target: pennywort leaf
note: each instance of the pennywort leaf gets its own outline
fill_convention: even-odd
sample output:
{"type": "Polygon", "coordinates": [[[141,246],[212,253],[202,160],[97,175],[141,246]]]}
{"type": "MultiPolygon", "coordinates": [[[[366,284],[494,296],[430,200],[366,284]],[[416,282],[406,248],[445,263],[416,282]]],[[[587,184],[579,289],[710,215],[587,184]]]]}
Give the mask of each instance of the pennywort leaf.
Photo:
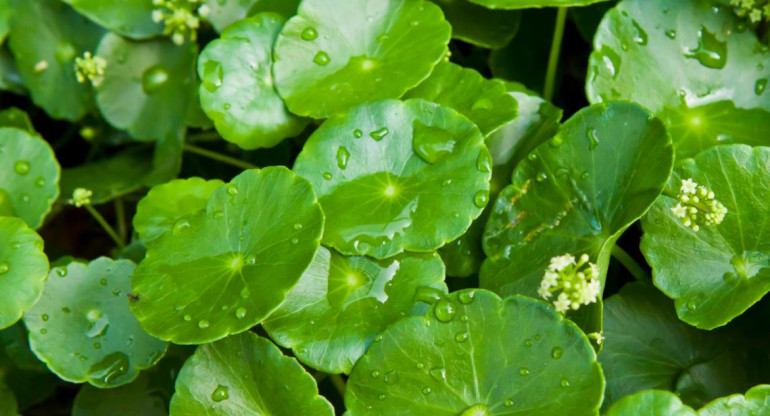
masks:
{"type": "Polygon", "coordinates": [[[137,39],[148,38],[162,33],[163,25],[154,21],[152,17],[152,12],[156,7],[151,0],[134,0],[130,1],[114,0],[62,0],[76,10],[98,24],[121,35],[137,39]]]}
{"type": "Polygon", "coordinates": [[[22,313],[31,308],[40,297],[43,290],[43,283],[48,272],[48,260],[43,251],[43,239],[25,224],[21,219],[0,216],[0,329],[6,328],[12,325],[22,317],[22,313]]]}

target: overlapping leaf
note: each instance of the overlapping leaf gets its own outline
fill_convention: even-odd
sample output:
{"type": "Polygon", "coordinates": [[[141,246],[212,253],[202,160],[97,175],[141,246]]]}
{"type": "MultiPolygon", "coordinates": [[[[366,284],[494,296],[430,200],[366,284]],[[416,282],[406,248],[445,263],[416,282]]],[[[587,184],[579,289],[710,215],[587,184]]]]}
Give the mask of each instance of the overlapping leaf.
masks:
{"type": "Polygon", "coordinates": [[[481,5],[488,8],[495,9],[517,9],[530,8],[553,7],[583,6],[607,0],[469,0],[470,2],[481,5]]]}
{"type": "Polygon", "coordinates": [[[0,329],[9,327],[21,318],[23,312],[31,308],[40,297],[43,289],[43,283],[48,272],[48,260],[43,251],[43,240],[20,219],[0,216],[0,329]]]}
{"type": "Polygon", "coordinates": [[[124,36],[140,39],[154,36],[160,34],[163,30],[163,25],[152,20],[152,12],[157,6],[153,6],[153,0],[133,0],[129,1],[119,0],[63,0],[63,2],[69,4],[79,12],[103,27],[124,36]]]}
{"type": "Polygon", "coordinates": [[[203,0],[203,3],[210,9],[205,18],[209,21],[218,32],[223,32],[230,24],[261,12],[272,12],[280,14],[285,18],[289,18],[295,14],[301,0],[203,0]]]}
{"type": "Polygon", "coordinates": [[[433,0],[441,8],[446,18],[452,26],[452,37],[479,46],[492,49],[498,49],[507,45],[516,34],[519,26],[521,15],[515,11],[505,11],[493,10],[474,4],[467,0],[433,0]]]}
{"type": "Polygon", "coordinates": [[[629,396],[618,402],[607,412],[605,416],[749,416],[765,414],[770,406],[770,385],[760,385],[751,389],[744,395],[737,394],[715,400],[697,411],[681,403],[678,397],[670,392],[655,390],[648,390],[629,396]]]}

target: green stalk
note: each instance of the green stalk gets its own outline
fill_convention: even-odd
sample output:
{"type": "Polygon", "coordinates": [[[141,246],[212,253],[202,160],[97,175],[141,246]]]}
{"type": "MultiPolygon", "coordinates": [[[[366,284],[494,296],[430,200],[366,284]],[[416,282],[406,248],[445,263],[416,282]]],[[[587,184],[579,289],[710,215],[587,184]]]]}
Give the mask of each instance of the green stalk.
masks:
{"type": "Polygon", "coordinates": [[[329,378],[341,397],[345,397],[346,386],[345,382],[339,374],[329,374],[329,378]]]}
{"type": "Polygon", "coordinates": [[[184,144],[184,150],[188,152],[196,154],[234,166],[243,169],[258,169],[258,166],[252,164],[238,159],[202,148],[189,144],[184,144]]]}
{"type": "Polygon", "coordinates": [[[121,240],[122,241],[126,241],[128,230],[125,211],[125,206],[122,198],[116,198],[115,201],[115,213],[117,220],[117,232],[121,240]]]}
{"type": "Polygon", "coordinates": [[[114,229],[96,209],[90,204],[85,204],[87,205],[83,205],[92,216],[101,226],[105,231],[113,240],[120,249],[124,249],[125,244],[114,229]]]}
{"type": "Polygon", "coordinates": [[[617,244],[612,247],[611,255],[622,264],[632,275],[635,279],[640,281],[649,282],[651,279],[648,273],[625,251],[617,244]]]}
{"type": "Polygon", "coordinates": [[[566,20],[568,8],[566,7],[562,7],[558,9],[556,20],[547,69],[543,96],[546,100],[551,101],[553,97],[556,78],[556,73],[558,68],[559,58],[566,20]]]}

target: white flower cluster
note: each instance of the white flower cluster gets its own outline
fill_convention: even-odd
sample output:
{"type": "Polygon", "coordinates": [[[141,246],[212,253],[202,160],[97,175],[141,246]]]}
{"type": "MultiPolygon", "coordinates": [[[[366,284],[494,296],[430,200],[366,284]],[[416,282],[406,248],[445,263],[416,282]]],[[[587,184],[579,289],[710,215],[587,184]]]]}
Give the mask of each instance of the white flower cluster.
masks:
{"type": "Polygon", "coordinates": [[[199,17],[205,17],[209,14],[210,10],[208,6],[204,4],[197,8],[197,16],[194,8],[202,1],[200,0],[153,0],[153,5],[157,7],[152,13],[152,19],[157,23],[164,22],[164,35],[171,35],[172,41],[177,45],[182,45],[188,37],[194,42],[197,38],[197,30],[200,25],[200,21],[199,17]]]}
{"type": "Polygon", "coordinates": [[[92,56],[91,52],[86,51],[82,57],[75,57],[75,67],[77,82],[82,83],[90,81],[93,86],[97,87],[102,83],[107,65],[107,61],[105,59],[98,56],[92,56]]]}
{"type": "Polygon", "coordinates": [[[590,262],[588,254],[583,254],[577,261],[570,253],[559,256],[553,257],[542,279],[538,293],[542,298],[547,300],[551,298],[555,292],[561,291],[553,303],[557,311],[563,313],[570,309],[575,310],[579,309],[581,305],[586,305],[596,302],[600,294],[601,288],[596,265],[590,262]]]}
{"type": "Polygon", "coordinates": [[[72,205],[79,208],[85,205],[89,205],[91,202],[91,198],[93,195],[93,191],[83,188],[77,188],[73,191],[72,198],[68,202],[72,205]]]}
{"type": "Polygon", "coordinates": [[[736,14],[741,17],[748,17],[752,23],[758,23],[763,20],[770,21],[770,1],[766,2],[765,0],[731,0],[730,4],[734,9],[736,14]]]}
{"type": "Polygon", "coordinates": [[[699,231],[701,226],[712,226],[720,224],[728,211],[715,197],[714,192],[703,186],[699,185],[690,178],[681,181],[680,192],[678,196],[679,203],[672,207],[671,211],[676,217],[681,219],[683,224],[696,232],[699,231]]]}

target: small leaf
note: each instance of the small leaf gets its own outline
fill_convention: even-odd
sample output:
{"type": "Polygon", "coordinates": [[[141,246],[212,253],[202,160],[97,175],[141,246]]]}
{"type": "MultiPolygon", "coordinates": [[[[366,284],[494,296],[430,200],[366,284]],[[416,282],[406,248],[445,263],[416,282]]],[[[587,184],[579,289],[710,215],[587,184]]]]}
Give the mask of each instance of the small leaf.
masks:
{"type": "Polygon", "coordinates": [[[595,3],[608,0],[468,0],[472,3],[478,4],[491,9],[515,9],[530,8],[553,7],[563,7],[586,6],[595,3]]]}
{"type": "Polygon", "coordinates": [[[280,307],[263,324],[270,335],[280,345],[291,348],[299,359],[312,367],[328,373],[348,373],[378,333],[402,317],[412,314],[423,314],[426,308],[417,304],[417,294],[424,290],[433,293],[446,293],[443,264],[436,254],[426,255],[406,254],[384,260],[375,260],[364,257],[346,257],[322,247],[318,252],[314,261],[280,307]]]}
{"type": "Polygon", "coordinates": [[[165,354],[166,344],[146,334],[128,308],[130,288],[130,277],[136,267],[132,262],[125,260],[113,260],[102,257],[87,264],[76,262],[54,268],[49,275],[40,301],[24,315],[24,322],[30,332],[30,346],[37,356],[47,364],[50,370],[65,380],[78,383],[87,382],[99,388],[115,387],[129,383],[136,378],[140,370],[153,366],[165,354]]]}
{"type": "Polygon", "coordinates": [[[697,412],[688,406],[683,404],[679,398],[671,392],[658,390],[648,390],[627,396],[613,405],[604,416],[698,416],[697,412]]]}
{"type": "Polygon", "coordinates": [[[677,202],[676,198],[664,197],[658,200],[642,223],[644,232],[641,248],[652,268],[655,285],[676,301],[676,308],[680,319],[699,328],[711,329],[724,325],[743,312],[770,291],[770,240],[767,236],[765,225],[770,214],[770,207],[766,202],[770,197],[770,174],[767,167],[770,163],[770,148],[764,147],[751,148],[745,145],[716,146],[678,164],[667,187],[677,193],[682,180],[689,178],[711,190],[728,211],[721,224],[702,228],[697,232],[686,226],[670,210],[677,202]]]}
{"type": "Polygon", "coordinates": [[[93,51],[102,35],[103,30],[80,15],[67,5],[55,0],[12,0],[13,16],[9,43],[25,85],[30,90],[30,94],[35,104],[43,109],[53,118],[74,121],[78,120],[94,108],[91,85],[78,83],[75,73],[75,58],[81,56],[87,51],[93,51]]]}
{"type": "Polygon", "coordinates": [[[521,15],[515,11],[494,11],[472,3],[467,0],[433,0],[441,8],[452,27],[452,37],[484,48],[497,49],[504,47],[514,38],[519,27],[521,15]]]}
{"type": "Polygon", "coordinates": [[[348,381],[345,402],[350,413],[357,416],[395,414],[428,414],[439,416],[506,414],[542,414],[597,415],[604,383],[600,368],[588,339],[571,321],[566,320],[543,303],[528,298],[516,296],[502,300],[491,292],[480,290],[463,290],[438,301],[424,317],[412,317],[403,319],[384,331],[356,364],[348,381]]]}
{"type": "Polygon", "coordinates": [[[215,190],[223,186],[224,182],[217,180],[206,181],[200,178],[192,178],[188,179],[178,179],[153,187],[143,199],[139,201],[133,221],[133,225],[143,243],[147,244],[164,234],[173,230],[176,223],[185,217],[193,215],[205,209],[208,199],[215,190]]]}
{"type": "Polygon", "coordinates": [[[43,251],[43,240],[20,219],[9,217],[0,217],[0,329],[6,328],[12,325],[22,317],[22,313],[31,308],[40,297],[43,290],[43,283],[48,272],[48,260],[43,251]]]}
{"type": "Polygon", "coordinates": [[[742,416],[763,415],[770,407],[770,385],[758,385],[746,392],[745,396],[738,394],[718,399],[708,404],[699,410],[698,415],[703,416],[742,416]]]}
{"type": "Polygon", "coordinates": [[[261,12],[271,12],[276,13],[286,18],[292,17],[296,13],[300,0],[203,0],[203,3],[209,8],[209,12],[206,18],[213,26],[217,32],[221,33],[231,24],[261,12]]]}
{"type": "Polygon", "coordinates": [[[312,261],[318,248],[323,226],[323,214],[309,183],[281,166],[245,171],[210,196],[204,211],[177,221],[172,230],[149,243],[147,255],[133,275],[133,293],[140,298],[131,304],[132,310],[146,330],[159,338],[181,344],[199,344],[219,339],[231,334],[242,332],[258,323],[278,307],[312,261]]]}
{"type": "Polygon", "coordinates": [[[203,50],[198,62],[198,72],[202,81],[200,91],[201,105],[207,116],[213,120],[217,130],[225,140],[232,142],[245,149],[251,149],[274,146],[284,139],[298,135],[309,121],[295,116],[289,112],[275,89],[272,71],[272,46],[285,21],[278,15],[264,13],[233,24],[224,31],[219,39],[212,42],[203,50]]]}
{"type": "Polygon", "coordinates": [[[16,107],[11,107],[0,111],[0,126],[5,127],[13,127],[27,132],[34,135],[36,132],[28,114],[24,111],[16,107]]]}
{"type": "Polygon", "coordinates": [[[446,53],[451,31],[439,7],[430,2],[422,0],[396,0],[384,2],[373,0],[363,0],[352,3],[348,0],[303,0],[297,14],[287,22],[276,41],[274,72],[277,88],[290,110],[296,114],[318,118],[325,118],[363,103],[380,99],[397,98],[428,76],[433,68],[446,53]]]}
{"type": "Polygon", "coordinates": [[[229,337],[214,343],[200,346],[195,353],[185,364],[179,374],[176,385],[176,391],[171,402],[171,416],[193,415],[214,416],[286,415],[321,416],[334,416],[332,405],[319,395],[315,381],[295,359],[284,356],[278,348],[269,341],[252,333],[249,332],[229,337]]]}
{"type": "Polygon", "coordinates": [[[105,119],[116,128],[127,130],[134,139],[143,141],[160,140],[176,137],[184,126],[185,117],[195,84],[194,63],[197,52],[197,44],[191,42],[178,47],[168,39],[162,38],[141,42],[131,41],[109,32],[100,43],[96,54],[107,61],[103,82],[95,88],[97,104],[105,119]]]}
{"type": "Polygon", "coordinates": [[[59,194],[59,186],[60,168],[53,151],[46,141],[36,134],[9,127],[1,127],[0,132],[0,215],[11,216],[19,216],[32,228],[38,228],[56,200],[59,194]]]}
{"type": "Polygon", "coordinates": [[[69,4],[79,12],[98,24],[121,35],[137,39],[142,39],[161,34],[163,30],[163,25],[152,20],[152,11],[157,7],[153,5],[153,0],[62,0],[69,4]]]}
{"type": "Polygon", "coordinates": [[[294,170],[312,182],[327,216],[323,243],[346,255],[367,255],[377,258],[386,258],[405,251],[429,252],[460,236],[487,203],[491,166],[489,154],[477,127],[454,110],[421,100],[396,101],[384,100],[359,106],[346,113],[331,117],[314,132],[295,161],[294,170]],[[447,218],[439,223],[436,218],[447,218]]]}

